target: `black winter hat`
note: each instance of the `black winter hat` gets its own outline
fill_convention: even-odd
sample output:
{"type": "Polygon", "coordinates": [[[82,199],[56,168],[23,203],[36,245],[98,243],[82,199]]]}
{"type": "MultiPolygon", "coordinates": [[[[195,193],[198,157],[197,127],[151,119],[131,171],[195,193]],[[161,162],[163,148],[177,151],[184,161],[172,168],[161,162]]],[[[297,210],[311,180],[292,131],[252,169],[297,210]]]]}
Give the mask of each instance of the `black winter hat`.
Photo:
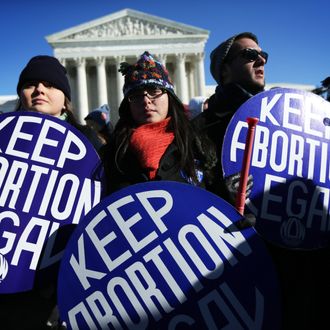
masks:
{"type": "Polygon", "coordinates": [[[253,40],[258,44],[258,41],[257,36],[250,32],[244,32],[235,35],[229,38],[216,47],[211,53],[210,56],[211,63],[210,64],[210,70],[213,77],[219,85],[220,83],[221,85],[221,76],[222,66],[234,42],[239,39],[245,38],[249,38],[253,40]]]}
{"type": "Polygon", "coordinates": [[[30,59],[30,60],[22,71],[20,75],[19,80],[17,86],[17,94],[19,95],[22,87],[26,82],[33,81],[45,81],[51,83],[55,87],[60,90],[71,100],[71,91],[68,79],[66,75],[67,72],[65,67],[54,57],[45,55],[39,55],[30,59]]]}

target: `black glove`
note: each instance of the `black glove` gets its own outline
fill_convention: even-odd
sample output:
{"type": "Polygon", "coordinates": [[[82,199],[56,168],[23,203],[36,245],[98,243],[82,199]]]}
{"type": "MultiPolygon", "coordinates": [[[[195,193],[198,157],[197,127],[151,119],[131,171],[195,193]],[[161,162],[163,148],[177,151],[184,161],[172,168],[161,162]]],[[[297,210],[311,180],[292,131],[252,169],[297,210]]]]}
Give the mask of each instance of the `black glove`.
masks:
{"type": "MultiPolygon", "coordinates": [[[[225,184],[227,189],[229,193],[230,203],[235,206],[236,202],[236,197],[238,192],[240,179],[240,172],[239,172],[225,178],[225,184]]],[[[253,177],[251,173],[248,178],[246,189],[246,198],[248,198],[251,192],[253,185],[253,177]]]]}
{"type": "MultiPolygon", "coordinates": [[[[240,172],[239,172],[225,178],[225,182],[227,189],[229,193],[230,203],[234,206],[236,206],[236,199],[238,192],[240,180],[240,172]]],[[[255,214],[249,213],[248,214],[244,214],[244,219],[241,220],[236,223],[237,229],[241,230],[246,228],[255,226],[256,220],[255,214]]],[[[250,195],[253,185],[253,177],[251,173],[248,178],[246,189],[246,197],[247,199],[250,195]]]]}
{"type": "Polygon", "coordinates": [[[237,228],[240,230],[251,227],[254,227],[256,223],[256,218],[254,214],[250,213],[246,214],[244,214],[244,219],[241,220],[236,223],[237,228]]]}
{"type": "Polygon", "coordinates": [[[238,231],[255,226],[256,221],[256,217],[251,213],[244,215],[244,218],[232,224],[226,228],[225,227],[225,232],[228,233],[230,233],[238,231]]]}

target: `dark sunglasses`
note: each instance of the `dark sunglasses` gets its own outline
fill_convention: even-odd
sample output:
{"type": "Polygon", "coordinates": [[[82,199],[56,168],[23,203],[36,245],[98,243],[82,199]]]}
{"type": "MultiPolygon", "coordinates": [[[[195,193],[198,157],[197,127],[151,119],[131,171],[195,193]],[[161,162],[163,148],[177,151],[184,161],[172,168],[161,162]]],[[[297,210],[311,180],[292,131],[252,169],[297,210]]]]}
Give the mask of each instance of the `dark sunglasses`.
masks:
{"type": "Polygon", "coordinates": [[[251,62],[256,61],[260,55],[265,61],[266,64],[268,60],[268,53],[267,53],[263,51],[259,51],[255,49],[249,48],[245,48],[247,49],[243,49],[236,54],[227,59],[228,62],[232,61],[235,58],[239,56],[251,62]]]}

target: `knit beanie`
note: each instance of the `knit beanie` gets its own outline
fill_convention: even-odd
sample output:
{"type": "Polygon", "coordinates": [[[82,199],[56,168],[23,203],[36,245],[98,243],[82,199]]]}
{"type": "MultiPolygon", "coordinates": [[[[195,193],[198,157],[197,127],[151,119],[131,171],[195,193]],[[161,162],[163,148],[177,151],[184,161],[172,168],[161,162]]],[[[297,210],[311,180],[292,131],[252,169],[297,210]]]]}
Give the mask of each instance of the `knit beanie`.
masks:
{"type": "Polygon", "coordinates": [[[44,81],[50,83],[55,87],[60,90],[71,100],[71,91],[68,79],[66,75],[67,72],[65,67],[54,57],[45,55],[41,55],[31,58],[30,60],[22,71],[20,75],[17,87],[18,96],[24,84],[31,81],[44,81]]]}
{"type": "Polygon", "coordinates": [[[244,38],[248,38],[254,40],[258,45],[258,41],[257,36],[250,32],[242,32],[244,33],[237,34],[229,38],[218,46],[211,52],[210,57],[211,62],[210,65],[210,70],[213,77],[219,85],[220,83],[221,85],[221,73],[223,64],[233,44],[236,40],[244,38]]]}
{"type": "Polygon", "coordinates": [[[149,54],[146,50],[140,57],[136,64],[130,65],[125,62],[121,62],[119,71],[125,76],[125,82],[123,88],[124,97],[133,91],[144,86],[154,86],[159,88],[163,88],[170,92],[175,96],[174,89],[173,85],[169,77],[168,72],[162,63],[155,60],[153,56],[149,54]]]}
{"type": "Polygon", "coordinates": [[[190,119],[194,118],[196,116],[202,112],[203,112],[203,106],[207,97],[201,96],[197,96],[192,98],[191,98],[189,102],[188,109],[190,115],[190,119]]]}
{"type": "Polygon", "coordinates": [[[110,109],[108,105],[106,104],[103,105],[93,110],[83,119],[88,120],[92,120],[99,124],[102,127],[106,125],[110,122],[110,109]]]}

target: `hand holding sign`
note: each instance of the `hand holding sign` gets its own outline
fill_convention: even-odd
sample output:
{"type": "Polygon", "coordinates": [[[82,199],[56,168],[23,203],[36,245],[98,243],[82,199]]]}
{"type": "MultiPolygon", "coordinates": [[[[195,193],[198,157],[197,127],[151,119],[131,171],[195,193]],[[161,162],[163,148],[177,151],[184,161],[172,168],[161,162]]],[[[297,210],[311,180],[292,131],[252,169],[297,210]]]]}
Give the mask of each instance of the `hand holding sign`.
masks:
{"type": "Polygon", "coordinates": [[[228,127],[223,144],[227,147],[222,154],[222,161],[225,176],[229,176],[240,171],[244,152],[247,127],[245,120],[248,116],[258,118],[259,122],[256,128],[250,171],[255,179],[253,189],[247,206],[256,216],[256,230],[266,239],[283,247],[303,249],[312,249],[326,246],[329,242],[330,221],[329,216],[330,192],[329,188],[330,180],[329,153],[330,126],[325,125],[325,118],[329,118],[330,108],[330,103],[317,95],[299,90],[285,89],[279,88],[258,94],[242,105],[234,115],[228,127]]]}
{"type": "Polygon", "coordinates": [[[62,249],[56,250],[59,246],[55,235],[67,225],[77,224],[90,209],[100,201],[102,190],[103,175],[101,162],[95,150],[87,139],[77,130],[65,122],[53,117],[32,112],[15,112],[0,116],[0,221],[1,225],[0,236],[0,293],[12,293],[30,290],[33,287],[37,269],[46,269],[60,260],[66,242],[60,245],[62,249]]]}

